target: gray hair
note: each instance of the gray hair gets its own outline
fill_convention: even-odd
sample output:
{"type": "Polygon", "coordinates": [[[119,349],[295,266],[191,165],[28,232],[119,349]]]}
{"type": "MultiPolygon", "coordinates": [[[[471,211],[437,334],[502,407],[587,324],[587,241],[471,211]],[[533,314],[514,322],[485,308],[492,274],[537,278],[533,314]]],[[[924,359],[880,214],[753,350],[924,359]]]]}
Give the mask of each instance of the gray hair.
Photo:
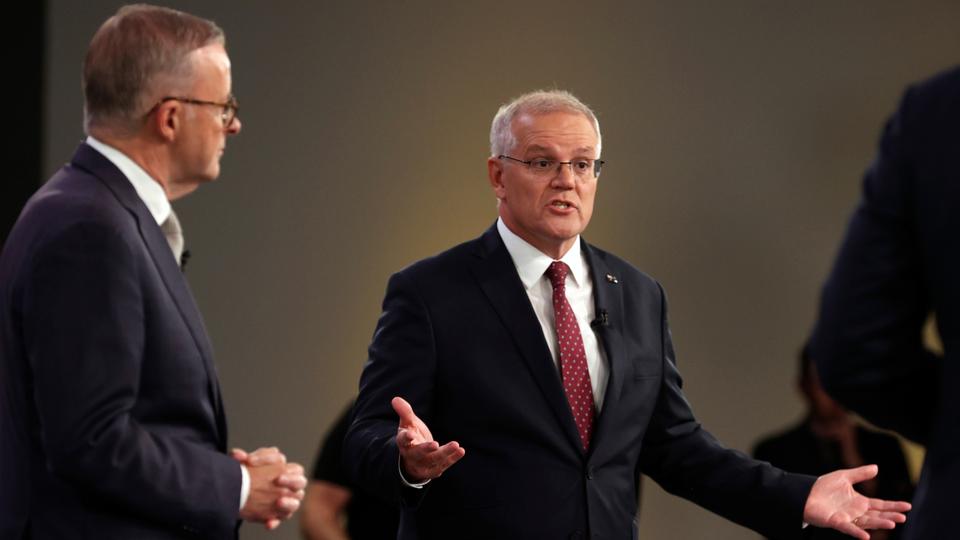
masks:
{"type": "Polygon", "coordinates": [[[84,130],[89,133],[90,127],[103,126],[132,130],[151,104],[147,101],[158,97],[151,95],[163,80],[186,81],[192,74],[192,65],[185,59],[192,51],[213,44],[225,44],[224,32],[213,22],[193,15],[167,8],[143,4],[122,7],[100,27],[92,39],[84,60],[82,72],[82,85],[85,102],[84,109],[84,130]]]}
{"type": "Polygon", "coordinates": [[[512,127],[513,120],[522,114],[541,115],[556,112],[566,112],[583,114],[592,123],[598,138],[597,149],[599,157],[601,142],[601,137],[598,119],[592,110],[575,96],[567,91],[555,89],[553,90],[538,90],[524,94],[501,106],[493,119],[490,134],[491,157],[495,157],[509,153],[516,143],[512,127]]]}

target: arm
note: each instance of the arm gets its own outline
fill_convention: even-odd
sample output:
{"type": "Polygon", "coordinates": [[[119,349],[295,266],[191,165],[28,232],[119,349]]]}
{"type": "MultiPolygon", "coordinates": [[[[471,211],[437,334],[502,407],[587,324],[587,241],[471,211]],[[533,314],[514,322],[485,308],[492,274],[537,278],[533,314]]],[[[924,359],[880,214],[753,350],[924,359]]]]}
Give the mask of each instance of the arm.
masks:
{"type": "Polygon", "coordinates": [[[940,364],[934,354],[924,348],[922,341],[922,327],[931,309],[929,294],[924,288],[913,203],[915,183],[913,163],[914,145],[923,143],[915,127],[913,93],[908,93],[904,98],[899,111],[887,124],[880,144],[877,158],[865,175],[862,199],[852,218],[834,267],[823,289],[819,318],[812,341],[812,352],[825,388],[842,403],[877,425],[893,429],[920,443],[926,442],[936,406],[940,364]]]}
{"type": "Polygon", "coordinates": [[[397,501],[402,497],[407,504],[417,505],[425,490],[401,489],[405,484],[398,467],[403,466],[409,482],[417,482],[437,477],[464,454],[455,441],[439,446],[426,427],[432,415],[434,372],[437,360],[429,312],[412,285],[401,273],[391,277],[383,304],[383,311],[369,349],[369,358],[361,376],[359,393],[354,410],[354,420],[345,439],[345,466],[355,480],[372,493],[379,493],[389,500],[397,501]],[[414,414],[414,408],[423,420],[414,414]]]}
{"type": "Polygon", "coordinates": [[[139,405],[146,337],[142,289],[143,270],[137,244],[123,235],[115,224],[88,219],[75,223],[39,247],[24,289],[24,335],[47,465],[64,480],[121,511],[214,538],[233,533],[239,513],[241,474],[240,464],[205,441],[174,435],[168,430],[153,430],[139,423],[133,412],[139,405]]]}
{"type": "Polygon", "coordinates": [[[690,500],[726,518],[755,530],[768,537],[783,538],[800,538],[802,523],[833,528],[865,540],[870,538],[861,528],[891,528],[905,519],[901,512],[908,510],[911,505],[866,498],[853,491],[853,484],[872,478],[877,474],[876,465],[839,471],[817,478],[789,473],[725,447],[697,423],[682,392],[682,382],[675,364],[672,342],[666,320],[666,303],[661,289],[661,337],[664,365],[662,384],[641,455],[641,470],[663,486],[667,491],[690,500]]]}
{"type": "Polygon", "coordinates": [[[352,495],[350,490],[342,486],[330,482],[319,480],[314,480],[310,482],[304,502],[300,520],[301,533],[306,540],[347,540],[348,536],[344,527],[345,511],[352,495]]]}

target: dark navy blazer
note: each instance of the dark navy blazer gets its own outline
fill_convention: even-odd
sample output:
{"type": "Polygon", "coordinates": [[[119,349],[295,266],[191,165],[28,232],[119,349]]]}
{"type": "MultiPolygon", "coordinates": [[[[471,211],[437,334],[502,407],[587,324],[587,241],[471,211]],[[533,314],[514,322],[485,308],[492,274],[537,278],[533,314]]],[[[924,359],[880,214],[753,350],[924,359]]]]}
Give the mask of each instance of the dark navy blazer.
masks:
{"type": "Polygon", "coordinates": [[[862,198],[851,220],[837,260],[825,286],[812,348],[825,388],[841,402],[881,427],[891,428],[927,446],[927,454],[904,535],[905,540],[956,538],[957,490],[960,483],[960,365],[956,356],[960,334],[960,155],[960,68],[954,68],[908,89],[895,114],[886,124],[875,160],[864,177],[862,198]],[[921,330],[930,313],[934,313],[946,355],[935,355],[924,347],[921,330]]]}
{"type": "Polygon", "coordinates": [[[115,166],[97,151],[82,143],[73,158],[30,199],[9,236],[0,259],[0,538],[74,538],[107,539],[235,538],[241,479],[239,465],[226,454],[226,428],[210,343],[194,299],[160,228],[129,182],[115,166]]]}
{"type": "Polygon", "coordinates": [[[681,390],[681,380],[674,361],[664,294],[658,283],[618,258],[583,242],[594,285],[596,312],[608,314],[595,328],[609,363],[610,379],[589,452],[584,454],[560,379],[537,318],[509,254],[494,226],[479,238],[411,266],[392,276],[361,380],[355,418],[346,440],[345,463],[365,486],[403,501],[400,538],[583,538],[626,539],[635,538],[639,474],[646,473],[668,490],[737,522],[778,538],[800,536],[804,503],[814,478],[786,473],[722,446],[697,423],[681,390]],[[393,396],[405,397],[441,443],[456,439],[466,450],[466,456],[420,492],[401,487],[396,444],[397,418],[389,403],[393,396]]]}

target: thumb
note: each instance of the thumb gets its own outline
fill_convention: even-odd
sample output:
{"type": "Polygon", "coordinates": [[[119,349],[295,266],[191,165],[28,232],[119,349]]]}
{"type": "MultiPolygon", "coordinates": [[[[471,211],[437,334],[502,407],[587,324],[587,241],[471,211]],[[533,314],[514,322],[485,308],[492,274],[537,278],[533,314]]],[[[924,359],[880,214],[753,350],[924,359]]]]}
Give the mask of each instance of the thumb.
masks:
{"type": "Polygon", "coordinates": [[[853,485],[876,477],[879,471],[878,465],[870,464],[851,469],[845,471],[847,477],[853,485]]]}
{"type": "Polygon", "coordinates": [[[391,404],[394,410],[400,418],[400,425],[412,425],[416,419],[416,417],[410,404],[401,397],[397,396],[392,399],[391,404]]]}
{"type": "Polygon", "coordinates": [[[232,448],[231,451],[231,456],[236,460],[241,462],[245,462],[248,458],[248,454],[244,450],[237,448],[232,448]]]}

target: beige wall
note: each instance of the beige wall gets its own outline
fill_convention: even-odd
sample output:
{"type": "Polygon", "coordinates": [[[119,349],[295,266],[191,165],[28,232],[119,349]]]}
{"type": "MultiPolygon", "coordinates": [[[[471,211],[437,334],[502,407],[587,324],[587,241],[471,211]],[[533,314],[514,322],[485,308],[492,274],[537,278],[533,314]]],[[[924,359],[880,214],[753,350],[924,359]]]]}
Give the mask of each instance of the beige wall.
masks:
{"type": "MultiPolygon", "coordinates": [[[[758,436],[796,419],[801,408],[792,386],[795,352],[812,323],[818,293],[882,124],[906,84],[958,61],[960,4],[945,2],[530,2],[241,2],[222,0],[170,3],[218,21],[227,32],[244,132],[227,147],[221,180],[177,204],[192,253],[188,274],[214,342],[235,446],[278,444],[294,459],[309,463],[322,433],[354,391],[388,274],[417,259],[477,235],[493,221],[496,209],[484,175],[488,124],[499,103],[532,88],[557,86],[571,90],[596,108],[603,126],[606,167],[588,240],[630,260],[662,282],[670,296],[673,333],[689,398],[703,423],[730,446],[747,451],[758,436]]],[[[82,139],[79,64],[89,37],[119,2],[51,1],[46,170],[52,173],[82,139]]],[[[641,522],[642,538],[744,539],[756,536],[646,483],[641,522]]],[[[271,535],[247,526],[243,538],[295,539],[294,525],[271,535]]]]}

